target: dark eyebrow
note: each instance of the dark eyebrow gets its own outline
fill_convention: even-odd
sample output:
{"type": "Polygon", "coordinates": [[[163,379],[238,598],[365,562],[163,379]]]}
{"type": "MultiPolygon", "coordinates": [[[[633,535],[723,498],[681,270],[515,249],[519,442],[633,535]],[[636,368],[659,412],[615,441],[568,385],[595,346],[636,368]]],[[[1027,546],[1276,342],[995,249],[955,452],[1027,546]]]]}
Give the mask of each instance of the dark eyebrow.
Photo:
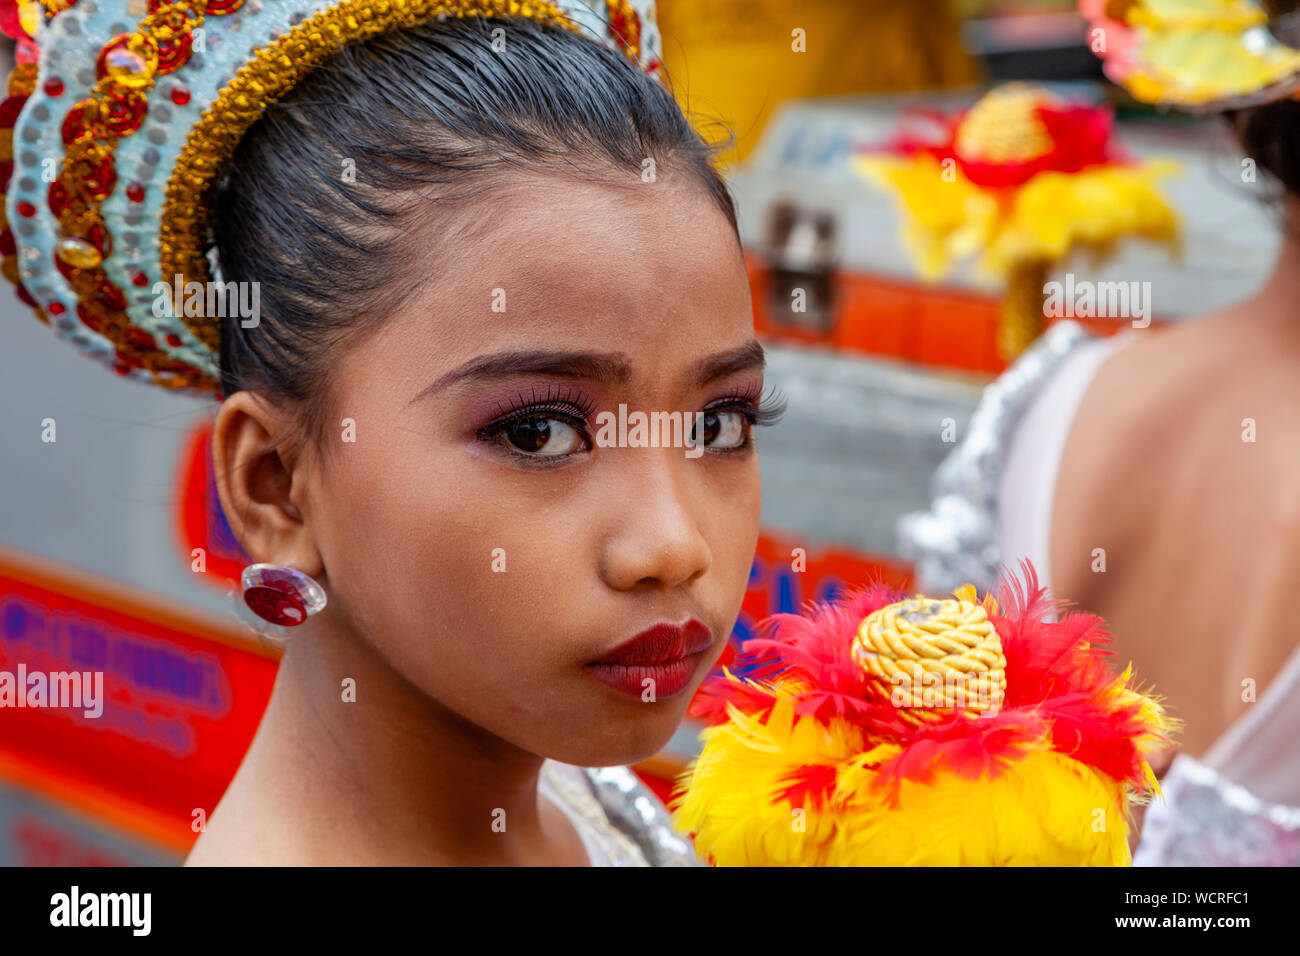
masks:
{"type": "Polygon", "coordinates": [[[619,383],[630,377],[631,369],[625,357],[617,353],[593,353],[550,351],[516,351],[479,357],[440,377],[413,398],[412,403],[452,384],[468,379],[497,379],[522,374],[541,374],[569,378],[584,378],[609,383],[619,383]]]}
{"type": "Polygon", "coordinates": [[[743,346],[729,352],[707,357],[696,363],[693,372],[695,380],[700,384],[707,384],[717,379],[739,372],[755,368],[760,369],[765,368],[765,351],[757,339],[752,339],[743,346]]]}
{"type": "MultiPolygon", "coordinates": [[[[516,351],[479,357],[440,377],[415,396],[409,404],[458,382],[468,379],[492,379],[524,374],[538,374],[569,378],[584,378],[610,384],[626,382],[631,376],[631,365],[623,353],[605,353],[546,351],[516,351]]],[[[765,365],[764,351],[757,340],[750,340],[744,347],[700,359],[693,367],[692,374],[701,385],[736,372],[765,365]]]]}

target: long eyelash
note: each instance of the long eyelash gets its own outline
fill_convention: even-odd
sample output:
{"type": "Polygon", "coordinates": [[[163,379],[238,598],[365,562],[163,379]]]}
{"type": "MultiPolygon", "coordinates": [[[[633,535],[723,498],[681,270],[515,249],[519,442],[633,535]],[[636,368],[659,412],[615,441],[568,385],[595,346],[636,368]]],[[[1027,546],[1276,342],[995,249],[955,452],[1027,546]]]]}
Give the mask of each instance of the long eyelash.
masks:
{"type": "Polygon", "coordinates": [[[565,410],[579,412],[583,420],[589,420],[595,412],[595,402],[583,393],[566,384],[558,386],[547,384],[544,395],[539,395],[537,386],[533,386],[528,393],[520,393],[512,399],[508,407],[498,404],[497,414],[504,417],[524,409],[531,411],[565,410]]]}
{"type": "Polygon", "coordinates": [[[492,438],[502,432],[515,421],[544,414],[550,414],[568,421],[574,427],[584,431],[595,410],[595,402],[581,392],[567,385],[559,386],[547,385],[544,394],[540,394],[537,386],[533,386],[527,393],[522,392],[512,398],[508,404],[498,404],[495,421],[477,430],[477,437],[484,440],[492,438]]]}
{"type": "Polygon", "coordinates": [[[706,410],[715,410],[719,408],[733,408],[744,413],[751,425],[762,426],[774,425],[781,420],[788,408],[788,400],[779,389],[773,388],[766,397],[761,397],[758,388],[751,387],[722,398],[710,404],[706,410]]]}
{"type": "MultiPolygon", "coordinates": [[[[527,393],[521,392],[505,404],[498,404],[496,420],[478,430],[477,438],[489,439],[501,434],[513,421],[547,413],[569,419],[571,425],[583,431],[595,412],[595,403],[582,392],[567,385],[547,385],[543,395],[535,385],[527,393]]],[[[763,397],[760,388],[750,386],[720,398],[706,406],[705,411],[732,410],[741,412],[750,426],[766,426],[778,423],[787,411],[788,399],[776,388],[763,397]]],[[[513,451],[522,460],[533,462],[535,456],[513,451]]],[[[733,453],[750,447],[752,439],[747,439],[744,445],[726,452],[733,453]]],[[[546,467],[560,465],[560,459],[547,463],[546,467]]],[[[544,459],[535,459],[540,467],[544,459]]],[[[567,454],[559,459],[571,458],[567,454]]]]}

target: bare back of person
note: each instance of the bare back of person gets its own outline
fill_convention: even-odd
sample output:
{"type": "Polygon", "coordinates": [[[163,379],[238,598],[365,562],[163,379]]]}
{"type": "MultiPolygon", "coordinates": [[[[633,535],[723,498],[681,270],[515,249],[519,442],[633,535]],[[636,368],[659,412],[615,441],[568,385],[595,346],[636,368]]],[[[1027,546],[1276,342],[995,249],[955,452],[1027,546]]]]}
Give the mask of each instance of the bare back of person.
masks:
{"type": "Polygon", "coordinates": [[[1272,281],[1250,302],[1147,336],[1110,356],[1090,384],[1069,432],[1054,496],[1051,543],[1054,591],[1108,619],[1119,664],[1132,660],[1140,679],[1153,683],[1185,726],[1182,751],[1199,758],[1263,694],[1300,641],[1295,594],[1300,577],[1300,321],[1300,278],[1285,267],[1300,257],[1288,242],[1272,281]]]}

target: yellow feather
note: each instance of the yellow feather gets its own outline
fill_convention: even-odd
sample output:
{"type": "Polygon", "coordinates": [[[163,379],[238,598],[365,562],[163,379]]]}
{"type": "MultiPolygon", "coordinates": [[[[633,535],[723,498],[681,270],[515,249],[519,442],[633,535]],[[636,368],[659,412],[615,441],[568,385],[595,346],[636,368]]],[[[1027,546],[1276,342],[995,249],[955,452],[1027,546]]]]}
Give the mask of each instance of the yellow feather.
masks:
{"type": "Polygon", "coordinates": [[[885,789],[873,787],[879,765],[900,751],[895,743],[866,744],[858,728],[838,719],[827,726],[809,718],[794,720],[792,700],[782,695],[765,722],[729,709],[732,721],[706,730],[704,750],[684,777],[689,784],[674,817],[683,832],[694,832],[697,850],[722,865],[1128,865],[1128,799],[1119,783],[1074,759],[1047,749],[1032,751],[993,778],[968,779],[940,770],[929,785],[905,779],[899,786],[897,806],[888,806],[885,789]],[[800,812],[775,795],[789,783],[782,780],[793,768],[809,764],[837,765],[836,785],[832,800],[822,807],[806,806],[800,812]]]}

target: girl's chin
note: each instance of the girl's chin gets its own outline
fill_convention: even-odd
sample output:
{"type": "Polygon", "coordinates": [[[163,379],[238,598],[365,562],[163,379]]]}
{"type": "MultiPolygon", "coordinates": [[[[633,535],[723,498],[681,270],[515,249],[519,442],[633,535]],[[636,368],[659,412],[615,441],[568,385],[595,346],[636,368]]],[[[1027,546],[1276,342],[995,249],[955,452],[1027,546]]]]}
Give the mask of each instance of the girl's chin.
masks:
{"type": "Polygon", "coordinates": [[[600,740],[583,739],[577,734],[546,752],[551,758],[560,762],[585,767],[619,766],[639,763],[660,753],[669,743],[681,722],[677,711],[684,708],[685,700],[678,708],[661,710],[656,715],[621,723],[602,721],[607,731],[600,740]]]}

